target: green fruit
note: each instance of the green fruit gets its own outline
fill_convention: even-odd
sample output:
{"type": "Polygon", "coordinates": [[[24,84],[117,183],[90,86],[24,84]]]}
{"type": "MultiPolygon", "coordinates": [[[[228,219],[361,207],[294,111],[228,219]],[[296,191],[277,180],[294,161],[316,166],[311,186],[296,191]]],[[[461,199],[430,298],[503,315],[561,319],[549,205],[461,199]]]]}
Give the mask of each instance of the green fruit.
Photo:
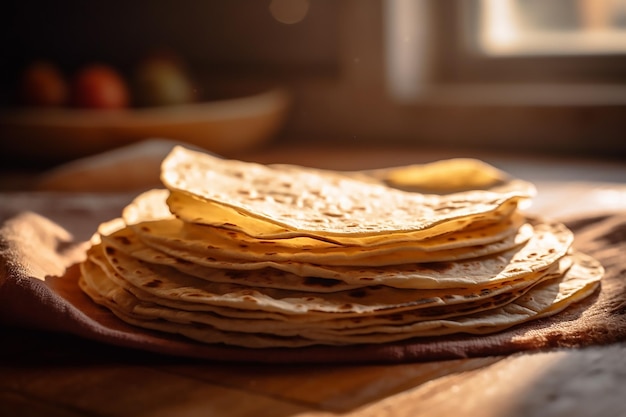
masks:
{"type": "Polygon", "coordinates": [[[141,63],[136,70],[134,83],[135,85],[135,98],[139,106],[163,106],[183,104],[193,102],[195,98],[193,84],[183,69],[175,62],[165,59],[150,59],[141,63]]]}

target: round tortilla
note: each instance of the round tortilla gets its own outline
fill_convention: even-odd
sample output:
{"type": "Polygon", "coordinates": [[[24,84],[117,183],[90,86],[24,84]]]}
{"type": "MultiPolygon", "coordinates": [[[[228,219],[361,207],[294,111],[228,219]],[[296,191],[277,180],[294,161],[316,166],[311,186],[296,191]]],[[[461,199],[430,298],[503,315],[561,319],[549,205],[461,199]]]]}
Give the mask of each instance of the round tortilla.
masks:
{"type": "Polygon", "coordinates": [[[255,348],[374,344],[461,333],[480,334],[497,332],[521,323],[554,314],[596,291],[604,271],[597,261],[572,249],[573,235],[563,224],[538,218],[528,219],[519,210],[519,202],[534,195],[533,186],[473,160],[451,160],[433,164],[354,173],[343,173],[286,165],[269,166],[226,160],[176,147],[162,163],[163,188],[141,194],[121,212],[122,217],[100,225],[84,262],[80,264],[79,286],[93,301],[106,307],[125,322],[144,328],[182,335],[198,342],[255,348]],[[465,174],[450,179],[449,172],[465,174]]]}
{"type": "Polygon", "coordinates": [[[119,250],[128,255],[150,263],[168,265],[191,275],[216,281],[236,283],[246,279],[254,279],[254,285],[278,288],[304,289],[309,288],[319,292],[326,291],[330,292],[367,285],[384,285],[398,288],[421,289],[448,288],[461,288],[474,285],[489,286],[522,279],[555,263],[567,253],[573,240],[573,234],[564,225],[554,222],[537,224],[534,228],[535,234],[524,246],[489,256],[451,262],[434,262],[394,265],[382,267],[347,267],[293,262],[253,261],[208,258],[198,254],[166,248],[162,251],[150,247],[136,237],[132,229],[115,223],[121,227],[114,231],[101,229],[101,239],[105,245],[119,250]],[[269,270],[281,270],[274,278],[270,272],[261,277],[247,272],[257,270],[269,270]]]}
{"type": "MultiPolygon", "coordinates": [[[[255,287],[245,283],[235,284],[202,280],[165,266],[146,263],[120,253],[105,254],[100,244],[89,250],[89,259],[101,267],[107,275],[119,285],[132,292],[136,288],[157,298],[182,301],[196,305],[195,309],[202,309],[201,305],[218,306],[259,311],[271,311],[289,315],[306,315],[359,316],[366,314],[387,313],[460,304],[473,303],[480,306],[483,300],[515,290],[522,290],[537,283],[551,273],[550,269],[541,271],[516,282],[498,286],[423,290],[399,289],[381,285],[362,287],[357,289],[327,293],[255,287]]],[[[555,268],[565,270],[567,265],[564,261],[555,268]]]]}
{"type": "MultiPolygon", "coordinates": [[[[162,163],[161,180],[168,189],[192,197],[201,202],[210,202],[233,209],[238,213],[295,231],[306,231],[319,236],[371,236],[428,230],[438,225],[450,225],[452,221],[476,217],[483,218],[509,202],[531,197],[527,183],[513,181],[508,189],[497,192],[486,190],[474,190],[446,195],[426,194],[404,191],[381,184],[362,181],[337,172],[308,169],[304,167],[271,166],[217,158],[204,153],[176,146],[162,163]]],[[[202,209],[191,215],[195,222],[211,221],[211,216],[204,215],[202,209]]],[[[177,212],[174,207],[173,212],[185,219],[185,214],[177,212]]]]}
{"type": "Polygon", "coordinates": [[[480,334],[499,331],[530,320],[558,313],[571,304],[591,294],[598,286],[603,273],[602,265],[582,253],[573,253],[573,266],[557,277],[540,283],[521,296],[503,306],[454,318],[417,321],[413,323],[397,325],[392,323],[352,328],[331,328],[320,326],[314,321],[289,330],[288,336],[263,331],[263,319],[258,320],[255,332],[222,330],[215,326],[193,319],[201,313],[184,311],[141,301],[128,291],[112,282],[104,272],[91,262],[81,264],[80,285],[94,301],[108,307],[124,321],[141,327],[179,334],[206,343],[222,343],[252,348],[275,347],[296,347],[320,344],[334,345],[372,343],[383,343],[419,337],[439,336],[456,333],[467,333],[480,334]]]}

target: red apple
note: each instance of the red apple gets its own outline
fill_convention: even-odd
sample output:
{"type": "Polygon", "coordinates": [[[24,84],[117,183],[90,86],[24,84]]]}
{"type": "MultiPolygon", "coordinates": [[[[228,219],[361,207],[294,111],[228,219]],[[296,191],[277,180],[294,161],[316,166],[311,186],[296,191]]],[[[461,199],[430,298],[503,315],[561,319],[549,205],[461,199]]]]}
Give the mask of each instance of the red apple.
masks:
{"type": "Polygon", "coordinates": [[[117,109],[129,106],[129,93],[128,88],[123,78],[113,67],[102,64],[92,64],[81,69],[76,75],[73,81],[72,87],[73,93],[73,104],[79,107],[97,109],[117,109]]]}
{"type": "Polygon", "coordinates": [[[60,70],[52,63],[45,61],[39,61],[31,64],[23,71],[20,83],[20,89],[19,94],[21,103],[30,106],[44,106],[48,107],[55,106],[60,106],[66,104],[68,99],[68,85],[60,70]]]}

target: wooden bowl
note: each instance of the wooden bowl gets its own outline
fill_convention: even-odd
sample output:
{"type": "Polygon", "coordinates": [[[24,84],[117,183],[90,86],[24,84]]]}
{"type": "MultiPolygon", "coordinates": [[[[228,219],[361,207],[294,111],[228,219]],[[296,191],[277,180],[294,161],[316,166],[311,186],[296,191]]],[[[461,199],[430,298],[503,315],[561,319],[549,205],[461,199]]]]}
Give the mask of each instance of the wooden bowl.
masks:
{"type": "Polygon", "coordinates": [[[272,139],[283,124],[290,102],[288,93],[282,89],[271,89],[257,94],[184,105],[116,110],[94,110],[65,108],[43,109],[13,109],[0,112],[0,148],[5,157],[9,155],[19,158],[28,157],[41,160],[67,160],[96,153],[149,138],[164,138],[189,143],[213,152],[226,155],[254,148],[272,139]]]}

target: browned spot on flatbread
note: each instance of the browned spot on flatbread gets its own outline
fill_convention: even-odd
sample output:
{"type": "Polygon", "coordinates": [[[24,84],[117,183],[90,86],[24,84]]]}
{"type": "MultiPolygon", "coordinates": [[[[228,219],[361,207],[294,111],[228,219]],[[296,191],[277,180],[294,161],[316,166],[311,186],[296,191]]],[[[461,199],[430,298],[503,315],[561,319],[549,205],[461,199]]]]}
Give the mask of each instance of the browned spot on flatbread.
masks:
{"type": "Polygon", "coordinates": [[[144,284],[145,287],[153,288],[157,288],[160,287],[163,282],[162,281],[157,279],[154,279],[144,284]]]}
{"type": "Polygon", "coordinates": [[[328,288],[333,287],[342,283],[342,281],[340,280],[324,278],[314,277],[304,277],[304,286],[314,287],[318,286],[319,287],[324,287],[328,288]]]}
{"type": "Polygon", "coordinates": [[[350,291],[349,295],[354,298],[362,298],[367,296],[368,295],[368,291],[364,289],[358,289],[356,290],[350,291]]]}
{"type": "Polygon", "coordinates": [[[415,265],[419,269],[427,269],[439,272],[442,272],[447,270],[453,267],[452,263],[448,262],[424,262],[426,263],[422,263],[415,265]]]}
{"type": "Polygon", "coordinates": [[[113,238],[117,240],[124,245],[130,245],[132,242],[127,237],[123,236],[116,236],[113,238]]]}
{"type": "Polygon", "coordinates": [[[235,280],[248,278],[247,277],[249,276],[249,272],[244,270],[229,270],[224,274],[228,277],[235,280]]]}

